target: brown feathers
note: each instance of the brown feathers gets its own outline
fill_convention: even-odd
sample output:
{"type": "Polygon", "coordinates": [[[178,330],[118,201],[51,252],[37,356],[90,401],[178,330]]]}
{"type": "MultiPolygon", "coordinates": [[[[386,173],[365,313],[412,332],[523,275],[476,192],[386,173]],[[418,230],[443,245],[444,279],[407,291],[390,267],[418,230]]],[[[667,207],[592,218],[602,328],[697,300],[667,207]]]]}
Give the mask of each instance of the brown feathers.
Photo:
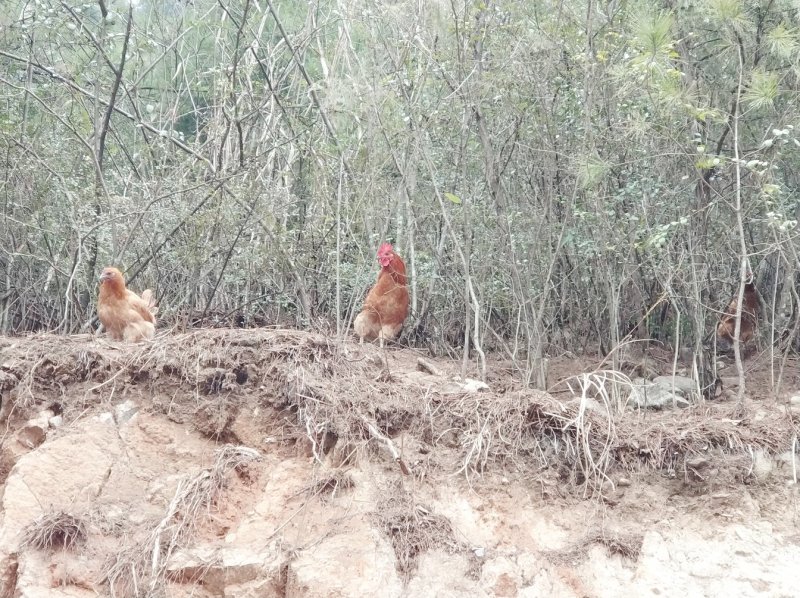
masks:
{"type": "MultiPolygon", "coordinates": [[[[759,308],[759,300],[756,288],[752,282],[747,282],[744,287],[743,306],[741,311],[740,340],[742,344],[746,344],[753,336],[758,322],[759,308]]],[[[717,329],[718,343],[721,349],[726,350],[731,348],[735,339],[735,334],[737,303],[737,297],[734,295],[719,322],[717,329]]]]}
{"type": "Polygon", "coordinates": [[[354,329],[361,341],[378,339],[382,347],[385,339],[394,339],[399,333],[408,314],[409,299],[405,264],[389,243],[383,243],[378,250],[377,258],[381,268],[376,284],[372,287],[367,295],[363,309],[354,320],[354,329]]]}
{"type": "Polygon", "coordinates": [[[157,310],[154,297],[149,289],[144,291],[141,297],[126,288],[124,279],[119,269],[109,267],[104,269],[100,277],[100,290],[98,300],[98,317],[112,339],[129,341],[133,342],[152,338],[155,333],[155,314],[157,310]]]}

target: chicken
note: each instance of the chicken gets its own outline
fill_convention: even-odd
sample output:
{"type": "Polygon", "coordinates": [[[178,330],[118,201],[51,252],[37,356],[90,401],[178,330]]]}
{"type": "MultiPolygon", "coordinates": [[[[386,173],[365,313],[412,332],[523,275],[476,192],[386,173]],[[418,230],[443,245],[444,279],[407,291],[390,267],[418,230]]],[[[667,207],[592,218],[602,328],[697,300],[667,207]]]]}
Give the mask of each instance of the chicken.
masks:
{"type": "MultiPolygon", "coordinates": [[[[740,339],[741,343],[745,344],[753,337],[757,324],[759,312],[759,300],[756,288],[751,278],[744,286],[743,307],[741,312],[740,339]]],[[[737,297],[734,296],[723,314],[717,327],[718,346],[724,351],[729,350],[734,342],[735,334],[737,303],[737,297]]]]}
{"type": "Polygon", "coordinates": [[[384,243],[378,248],[377,259],[381,267],[376,284],[368,292],[363,309],[354,320],[354,329],[362,344],[364,339],[371,340],[377,338],[382,348],[384,341],[394,339],[399,333],[408,314],[409,306],[409,299],[405,264],[399,255],[395,253],[391,244],[384,243]]]}
{"type": "Polygon", "coordinates": [[[152,292],[148,289],[143,292],[141,297],[126,288],[125,281],[122,274],[116,267],[106,267],[99,278],[100,286],[98,301],[98,318],[108,332],[112,339],[136,342],[145,339],[152,339],[155,333],[155,314],[157,310],[152,292]]]}

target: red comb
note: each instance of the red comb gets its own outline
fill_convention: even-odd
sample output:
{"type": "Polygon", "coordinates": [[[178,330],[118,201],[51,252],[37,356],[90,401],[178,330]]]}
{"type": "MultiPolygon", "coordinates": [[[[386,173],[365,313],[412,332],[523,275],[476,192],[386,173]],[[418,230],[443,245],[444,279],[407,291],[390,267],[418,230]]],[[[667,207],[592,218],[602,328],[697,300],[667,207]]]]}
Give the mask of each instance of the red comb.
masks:
{"type": "Polygon", "coordinates": [[[391,244],[387,242],[383,242],[380,246],[378,250],[378,254],[381,254],[394,251],[393,250],[393,248],[391,244]]]}

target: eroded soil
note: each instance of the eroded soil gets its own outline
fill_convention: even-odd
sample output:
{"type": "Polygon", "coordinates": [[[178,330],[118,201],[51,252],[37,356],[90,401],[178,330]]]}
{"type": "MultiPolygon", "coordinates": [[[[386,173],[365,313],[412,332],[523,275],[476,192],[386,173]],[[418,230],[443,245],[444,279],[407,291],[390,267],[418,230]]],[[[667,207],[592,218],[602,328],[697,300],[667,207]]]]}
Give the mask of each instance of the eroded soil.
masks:
{"type": "MultiPolygon", "coordinates": [[[[3,519],[0,541],[0,596],[369,596],[796,596],[796,563],[800,561],[800,536],[793,446],[798,406],[791,398],[800,393],[797,361],[789,359],[778,395],[770,391],[777,367],[766,353],[746,361],[748,398],[742,413],[729,383],[720,399],[677,411],[637,412],[603,394],[582,395],[574,376],[597,370],[601,361],[591,356],[550,356],[548,378],[551,394],[523,389],[510,360],[490,359],[486,388],[459,377],[461,364],[402,348],[380,349],[293,330],[208,330],[158,338],[132,347],[89,336],[0,338],[0,386],[5,424],[0,455],[3,519]],[[85,537],[77,546],[37,546],[29,540],[43,516],[64,513],[85,523],[85,537]]],[[[651,356],[650,368],[668,374],[673,357],[666,351],[651,356]]]]}

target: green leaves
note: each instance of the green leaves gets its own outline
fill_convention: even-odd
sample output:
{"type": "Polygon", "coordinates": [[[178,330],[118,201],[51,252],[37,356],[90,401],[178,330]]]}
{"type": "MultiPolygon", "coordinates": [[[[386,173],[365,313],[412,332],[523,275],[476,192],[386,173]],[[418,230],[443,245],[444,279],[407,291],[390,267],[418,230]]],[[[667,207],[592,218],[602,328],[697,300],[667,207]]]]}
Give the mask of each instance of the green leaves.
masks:
{"type": "Polygon", "coordinates": [[[597,155],[589,155],[580,166],[577,175],[582,188],[587,189],[592,188],[600,184],[607,175],[610,169],[610,164],[602,159],[597,155]]]}
{"type": "Polygon", "coordinates": [[[460,205],[462,202],[460,198],[456,195],[452,193],[448,192],[443,193],[447,199],[451,202],[455,204],[460,205]]]}
{"type": "Polygon", "coordinates": [[[653,91],[661,103],[669,105],[679,102],[684,103],[681,81],[684,75],[680,68],[679,55],[675,48],[675,40],[673,36],[674,17],[671,13],[663,12],[654,13],[643,11],[632,21],[633,45],[639,52],[630,59],[629,66],[637,75],[637,88],[643,84],[653,91]]]}
{"type": "Polygon", "coordinates": [[[774,73],[768,72],[758,69],[753,72],[749,83],[743,95],[744,101],[753,109],[758,109],[771,108],[778,94],[778,76],[774,73]]]}
{"type": "Polygon", "coordinates": [[[733,23],[741,22],[744,18],[743,6],[741,0],[711,0],[708,5],[710,15],[721,21],[727,21],[733,23]]]}
{"type": "Polygon", "coordinates": [[[674,22],[673,16],[669,13],[645,14],[639,15],[634,24],[634,34],[645,55],[651,59],[665,56],[676,59],[677,55],[673,49],[672,29],[674,22]]]}
{"type": "Polygon", "coordinates": [[[797,29],[791,28],[787,28],[784,23],[780,23],[767,34],[766,39],[770,52],[779,57],[786,60],[794,59],[797,55],[799,46],[797,29]]]}

